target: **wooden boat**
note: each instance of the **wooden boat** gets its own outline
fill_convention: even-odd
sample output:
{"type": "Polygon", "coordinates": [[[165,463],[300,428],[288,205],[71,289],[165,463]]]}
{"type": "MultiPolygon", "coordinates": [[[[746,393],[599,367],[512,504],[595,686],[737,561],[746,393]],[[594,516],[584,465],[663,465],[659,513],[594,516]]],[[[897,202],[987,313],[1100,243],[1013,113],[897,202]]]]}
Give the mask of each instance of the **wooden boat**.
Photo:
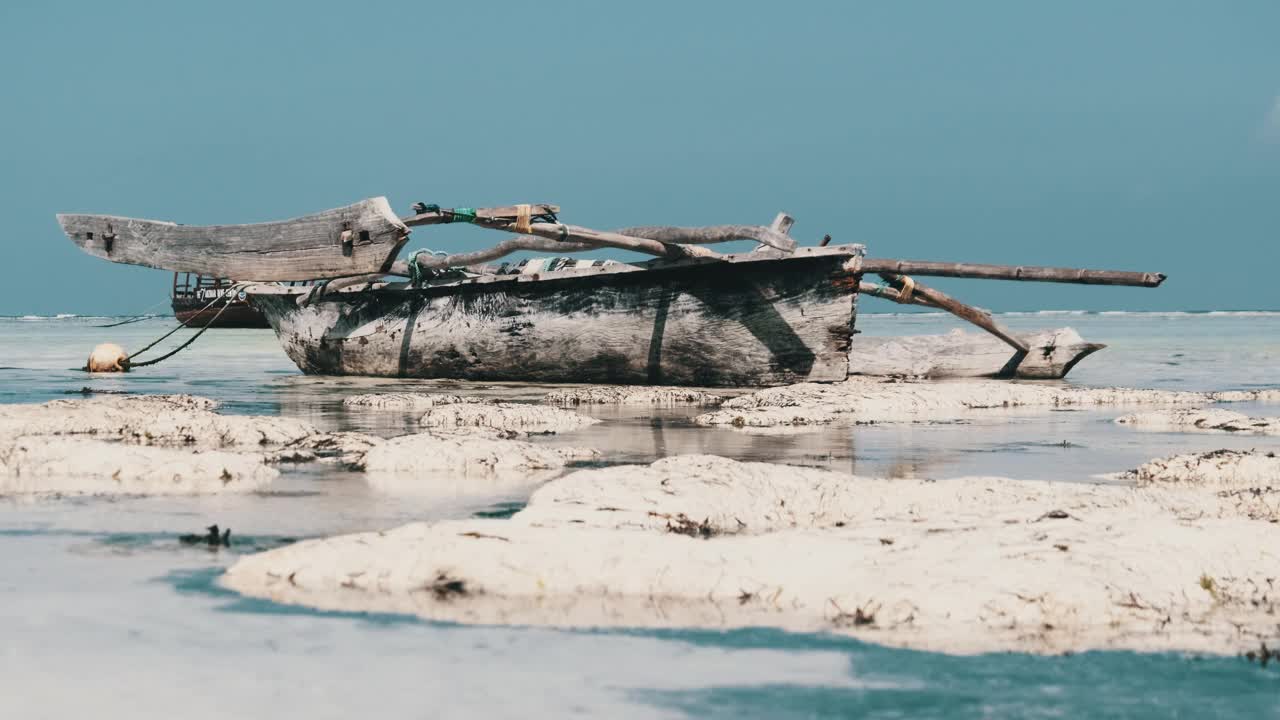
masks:
{"type": "MultiPolygon", "coordinates": [[[[866,258],[862,245],[798,247],[789,234],[793,219],[781,212],[769,226],[729,225],[698,227],[647,226],[601,231],[560,222],[558,206],[529,204],[492,208],[453,208],[416,204],[412,215],[397,219],[383,197],[279,223],[199,227],[99,215],[58,215],[64,230],[83,250],[115,261],[210,275],[261,280],[324,280],[311,289],[256,283],[243,288],[249,301],[260,309],[297,366],[306,373],[500,380],[750,386],[841,380],[877,363],[849,354],[858,294],[945,310],[988,331],[1013,351],[990,375],[1058,378],[1099,346],[1082,342],[1048,346],[1010,332],[987,313],[919,282],[913,275],[1156,287],[1166,278],[1158,273],[914,261],[866,258]],[[458,222],[515,234],[489,248],[451,255],[416,252],[401,262],[395,259],[412,227],[458,222]],[[520,250],[569,253],[603,248],[623,249],[658,256],[656,260],[630,264],[562,261],[518,272],[485,264],[520,250]],[[752,252],[723,255],[702,245],[747,239],[759,244],[752,252]],[[886,285],[864,281],[866,275],[880,275],[886,285]]],[[[969,368],[992,365],[987,358],[969,368]]]]}
{"type": "Polygon", "coordinates": [[[710,386],[757,386],[846,379],[848,372],[847,353],[855,315],[856,273],[850,269],[863,252],[859,244],[801,249],[785,258],[750,252],[715,261],[696,259],[570,268],[531,274],[498,274],[461,278],[415,287],[406,283],[350,288],[301,303],[305,290],[261,284],[247,289],[252,303],[263,311],[290,358],[306,373],[318,374],[566,382],[641,383],[710,386]]]}
{"type": "Polygon", "coordinates": [[[234,287],[233,281],[220,278],[210,278],[192,273],[174,273],[171,304],[176,320],[185,325],[197,327],[234,328],[268,328],[269,324],[262,312],[250,304],[244,291],[234,287]]]}

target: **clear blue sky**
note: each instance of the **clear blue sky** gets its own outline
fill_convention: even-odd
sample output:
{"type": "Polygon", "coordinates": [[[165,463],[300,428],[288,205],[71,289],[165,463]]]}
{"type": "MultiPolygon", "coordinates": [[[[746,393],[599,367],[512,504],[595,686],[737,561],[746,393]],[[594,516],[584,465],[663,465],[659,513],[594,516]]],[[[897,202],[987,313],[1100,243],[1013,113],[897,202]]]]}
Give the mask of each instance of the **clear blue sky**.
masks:
{"type": "MultiPolygon", "coordinates": [[[[419,3],[405,2],[69,2],[6,0],[0,6],[0,207],[3,211],[0,314],[135,313],[165,298],[168,274],[90,259],[61,235],[53,216],[58,211],[100,212],[199,224],[275,220],[385,194],[401,213],[414,201],[476,206],[525,201],[559,203],[569,221],[585,225],[767,223],[779,209],[797,216],[797,238],[865,242],[874,256],[1159,270],[1172,276],[1159,291],[967,281],[938,283],[964,298],[995,309],[1280,309],[1274,277],[1280,265],[1280,2],[856,2],[419,3]]],[[[471,228],[416,231],[410,247],[461,248],[487,239],[471,228]]]]}

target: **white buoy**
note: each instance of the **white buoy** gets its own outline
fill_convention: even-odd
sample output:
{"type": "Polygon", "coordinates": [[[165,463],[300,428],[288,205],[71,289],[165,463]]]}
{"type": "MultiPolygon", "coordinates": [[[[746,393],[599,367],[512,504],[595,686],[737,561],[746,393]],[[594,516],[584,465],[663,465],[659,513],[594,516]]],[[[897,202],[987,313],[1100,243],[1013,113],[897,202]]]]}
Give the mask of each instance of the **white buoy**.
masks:
{"type": "Polygon", "coordinates": [[[103,343],[95,347],[90,355],[85,369],[89,372],[128,372],[130,365],[129,357],[123,348],[113,343],[103,343]]]}

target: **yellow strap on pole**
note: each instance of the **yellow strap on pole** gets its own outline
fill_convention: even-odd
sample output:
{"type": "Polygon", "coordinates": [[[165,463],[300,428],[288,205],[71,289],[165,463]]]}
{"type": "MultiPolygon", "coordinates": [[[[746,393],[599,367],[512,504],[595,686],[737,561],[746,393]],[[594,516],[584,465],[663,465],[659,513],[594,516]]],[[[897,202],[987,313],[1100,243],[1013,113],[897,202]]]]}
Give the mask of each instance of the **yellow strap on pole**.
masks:
{"type": "Polygon", "coordinates": [[[516,219],[513,228],[515,232],[523,234],[531,234],[532,230],[531,228],[532,206],[529,204],[519,204],[515,206],[516,210],[516,219]]]}
{"type": "Polygon", "coordinates": [[[910,277],[905,275],[900,278],[902,284],[898,295],[897,302],[904,304],[912,304],[916,282],[910,277]]]}

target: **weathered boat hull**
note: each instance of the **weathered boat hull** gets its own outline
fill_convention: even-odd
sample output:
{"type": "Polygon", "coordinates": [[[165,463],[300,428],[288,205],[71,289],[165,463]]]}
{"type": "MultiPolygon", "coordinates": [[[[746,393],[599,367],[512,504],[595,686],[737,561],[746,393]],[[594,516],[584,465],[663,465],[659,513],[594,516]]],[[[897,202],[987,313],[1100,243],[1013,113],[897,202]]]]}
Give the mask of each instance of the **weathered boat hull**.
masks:
{"type": "Polygon", "coordinates": [[[860,246],[803,249],[790,257],[731,256],[732,262],[686,261],[650,264],[643,270],[488,277],[472,282],[439,287],[391,287],[334,293],[300,306],[301,289],[257,285],[248,289],[252,303],[264,313],[292,360],[306,373],[541,382],[586,382],[715,386],[770,386],[806,381],[841,381],[849,375],[847,354],[854,319],[857,282],[848,262],[861,254],[860,246]]]}
{"type": "Polygon", "coordinates": [[[190,226],[167,222],[102,215],[61,214],[56,217],[67,236],[88,254],[121,263],[242,280],[281,281],[341,277],[387,271],[410,231],[391,209],[385,197],[377,197],[345,207],[283,221],[244,225],[190,226]]]}

